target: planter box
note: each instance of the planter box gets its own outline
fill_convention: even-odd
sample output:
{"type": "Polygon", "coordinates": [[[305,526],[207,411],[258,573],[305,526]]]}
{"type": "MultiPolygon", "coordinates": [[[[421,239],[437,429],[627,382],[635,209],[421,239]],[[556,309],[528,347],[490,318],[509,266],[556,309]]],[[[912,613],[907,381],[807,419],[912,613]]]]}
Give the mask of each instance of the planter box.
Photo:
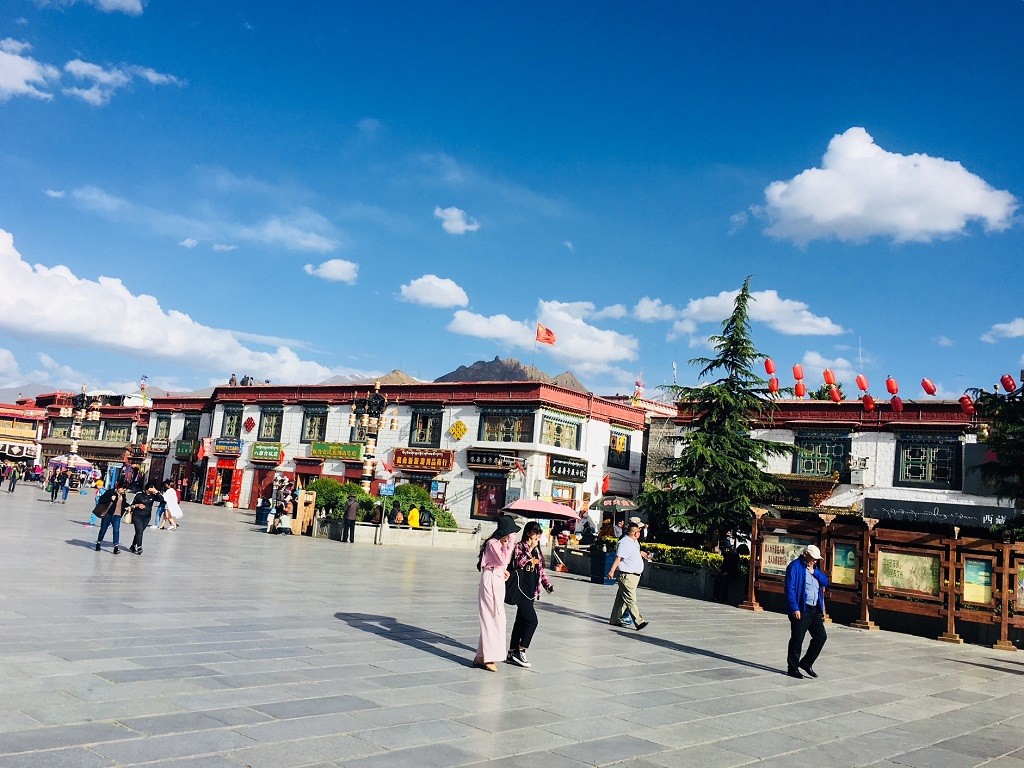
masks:
{"type": "MultiPolygon", "coordinates": [[[[561,546],[555,546],[553,550],[573,575],[590,578],[592,569],[591,554],[589,548],[584,548],[561,546]]],[[[554,571],[558,561],[553,554],[550,560],[549,570],[554,571]]]]}
{"type": "Polygon", "coordinates": [[[646,563],[640,582],[640,586],[659,591],[704,600],[713,600],[716,573],[702,568],[654,563],[646,563]]]}

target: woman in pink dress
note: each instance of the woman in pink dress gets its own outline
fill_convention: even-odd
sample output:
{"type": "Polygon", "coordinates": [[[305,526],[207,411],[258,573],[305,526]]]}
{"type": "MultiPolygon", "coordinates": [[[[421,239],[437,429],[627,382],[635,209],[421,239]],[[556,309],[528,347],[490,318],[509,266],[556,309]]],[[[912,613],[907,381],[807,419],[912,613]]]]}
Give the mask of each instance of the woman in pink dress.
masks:
{"type": "Polygon", "coordinates": [[[513,534],[521,529],[510,515],[503,515],[498,519],[496,531],[482,544],[477,566],[481,573],[478,596],[480,621],[480,634],[474,666],[497,673],[496,663],[506,658],[505,642],[507,625],[504,600],[505,592],[505,582],[508,577],[507,567],[515,545],[513,534]]]}

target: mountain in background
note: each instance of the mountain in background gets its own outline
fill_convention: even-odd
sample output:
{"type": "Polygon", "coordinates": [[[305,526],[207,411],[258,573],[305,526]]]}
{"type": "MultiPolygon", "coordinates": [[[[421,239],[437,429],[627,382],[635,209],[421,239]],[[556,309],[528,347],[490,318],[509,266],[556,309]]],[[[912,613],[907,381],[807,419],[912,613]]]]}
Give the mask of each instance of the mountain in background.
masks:
{"type": "Polygon", "coordinates": [[[533,366],[524,364],[514,358],[502,359],[496,355],[493,361],[478,361],[469,366],[461,366],[455,370],[436,379],[437,383],[509,381],[532,381],[545,383],[583,393],[589,392],[572,372],[567,371],[553,377],[533,366]]]}
{"type": "Polygon", "coordinates": [[[60,388],[50,385],[46,385],[30,383],[18,386],[0,389],[0,403],[14,404],[18,399],[25,398],[34,398],[40,394],[54,392],[60,388]]]}

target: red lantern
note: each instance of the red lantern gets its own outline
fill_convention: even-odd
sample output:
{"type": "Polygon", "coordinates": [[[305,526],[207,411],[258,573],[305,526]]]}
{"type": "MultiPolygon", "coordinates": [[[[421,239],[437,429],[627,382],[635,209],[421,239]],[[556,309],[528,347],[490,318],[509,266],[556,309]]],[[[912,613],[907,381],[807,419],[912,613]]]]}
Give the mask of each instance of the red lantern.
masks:
{"type": "Polygon", "coordinates": [[[935,395],[937,390],[937,389],[933,382],[927,378],[922,378],[921,385],[924,391],[929,395],[935,395]]]}
{"type": "Polygon", "coordinates": [[[1014,391],[1017,387],[1016,382],[1010,374],[1005,374],[1000,378],[1000,382],[1004,390],[1009,393],[1014,391]]]}
{"type": "Polygon", "coordinates": [[[966,415],[973,415],[975,412],[975,408],[971,397],[966,393],[959,398],[959,400],[962,410],[966,415]]]}
{"type": "Polygon", "coordinates": [[[858,374],[855,379],[857,387],[862,391],[866,392],[869,387],[868,379],[862,374],[858,374]]]}
{"type": "Polygon", "coordinates": [[[778,392],[780,387],[780,383],[778,377],[771,377],[768,382],[768,386],[769,392],[773,393],[773,394],[778,392]]]}
{"type": "Polygon", "coordinates": [[[798,364],[795,364],[792,370],[794,379],[798,381],[803,380],[804,376],[802,365],[798,364]]]}
{"type": "Polygon", "coordinates": [[[842,394],[837,387],[834,386],[829,388],[829,396],[833,403],[837,403],[841,402],[842,398],[842,394]]]}
{"type": "Polygon", "coordinates": [[[902,413],[904,409],[902,399],[897,396],[893,396],[890,401],[893,412],[898,413],[902,413]]]}
{"type": "Polygon", "coordinates": [[[863,407],[865,411],[870,412],[875,411],[875,402],[873,397],[868,394],[864,394],[862,398],[863,407]]]}
{"type": "Polygon", "coordinates": [[[827,368],[823,372],[823,376],[825,384],[831,387],[831,386],[835,385],[836,381],[833,371],[827,368]]]}
{"type": "Polygon", "coordinates": [[[765,371],[769,376],[774,375],[776,371],[776,367],[774,361],[769,357],[767,357],[764,362],[765,371]]]}
{"type": "Polygon", "coordinates": [[[890,395],[897,395],[899,390],[898,384],[896,380],[891,377],[887,377],[886,382],[886,389],[890,395]]]}
{"type": "Polygon", "coordinates": [[[797,381],[794,390],[795,395],[799,398],[803,398],[806,394],[806,387],[802,381],[797,381]]]}

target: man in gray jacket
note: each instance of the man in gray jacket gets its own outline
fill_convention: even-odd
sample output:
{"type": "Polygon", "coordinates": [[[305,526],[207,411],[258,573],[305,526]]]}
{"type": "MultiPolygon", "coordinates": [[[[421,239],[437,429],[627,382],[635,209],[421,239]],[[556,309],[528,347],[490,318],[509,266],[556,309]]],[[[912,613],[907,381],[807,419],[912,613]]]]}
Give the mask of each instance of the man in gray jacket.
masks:
{"type": "Polygon", "coordinates": [[[355,496],[350,494],[347,501],[344,512],[342,537],[341,542],[354,543],[355,524],[359,510],[359,503],[355,496]]]}

